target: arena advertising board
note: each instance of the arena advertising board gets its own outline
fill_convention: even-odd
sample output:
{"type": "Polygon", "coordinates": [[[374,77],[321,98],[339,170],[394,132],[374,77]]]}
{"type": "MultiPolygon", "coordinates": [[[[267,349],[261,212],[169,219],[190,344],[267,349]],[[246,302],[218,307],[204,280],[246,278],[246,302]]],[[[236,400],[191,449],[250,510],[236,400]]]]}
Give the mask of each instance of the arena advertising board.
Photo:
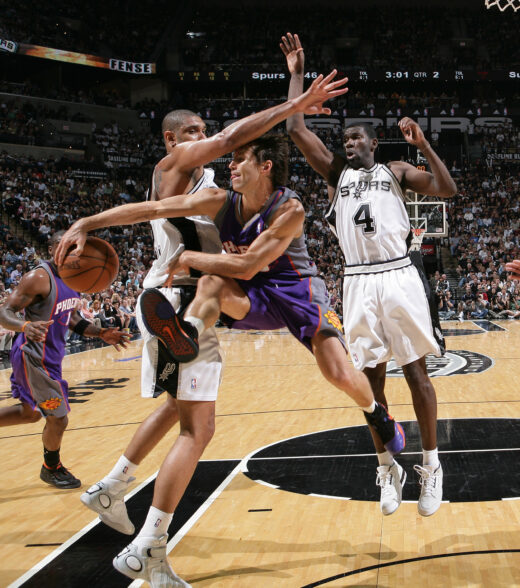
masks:
{"type": "Polygon", "coordinates": [[[21,43],[17,43],[4,39],[0,39],[0,50],[23,55],[87,66],[108,69],[125,73],[150,75],[156,73],[156,63],[151,63],[137,62],[129,61],[58,49],[37,45],[21,43]]]}

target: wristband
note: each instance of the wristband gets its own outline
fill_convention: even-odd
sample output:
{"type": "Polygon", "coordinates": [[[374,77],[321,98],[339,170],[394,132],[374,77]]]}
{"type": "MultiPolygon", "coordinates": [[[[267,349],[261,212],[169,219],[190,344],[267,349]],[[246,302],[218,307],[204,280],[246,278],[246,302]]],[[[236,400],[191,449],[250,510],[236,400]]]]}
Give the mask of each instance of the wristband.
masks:
{"type": "Polygon", "coordinates": [[[91,324],[90,322],[84,319],[81,319],[78,323],[71,328],[72,331],[82,336],[85,331],[91,324]]]}
{"type": "Polygon", "coordinates": [[[26,321],[23,325],[21,330],[22,334],[25,330],[26,326],[30,323],[32,322],[30,321],[26,321]]]}

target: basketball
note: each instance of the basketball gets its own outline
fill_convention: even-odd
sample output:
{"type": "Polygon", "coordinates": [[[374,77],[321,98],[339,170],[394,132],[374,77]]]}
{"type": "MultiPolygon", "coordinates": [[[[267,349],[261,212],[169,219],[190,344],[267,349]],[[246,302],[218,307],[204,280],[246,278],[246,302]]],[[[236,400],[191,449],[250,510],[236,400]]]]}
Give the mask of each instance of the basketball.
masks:
{"type": "Polygon", "coordinates": [[[103,291],[111,285],[119,271],[119,259],[113,247],[106,241],[96,237],[88,236],[82,254],[78,256],[74,249],[68,252],[62,264],[58,268],[59,275],[65,284],[74,290],[84,293],[94,293],[103,291]]]}

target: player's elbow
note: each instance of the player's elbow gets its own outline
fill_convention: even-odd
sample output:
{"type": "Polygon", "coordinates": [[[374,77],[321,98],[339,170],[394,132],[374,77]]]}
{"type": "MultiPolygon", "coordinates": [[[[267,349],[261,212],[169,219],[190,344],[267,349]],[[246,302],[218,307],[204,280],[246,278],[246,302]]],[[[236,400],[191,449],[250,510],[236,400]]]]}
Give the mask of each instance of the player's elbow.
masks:
{"type": "Polygon", "coordinates": [[[239,264],[237,265],[235,275],[233,276],[234,278],[246,281],[250,280],[259,272],[258,265],[253,259],[248,259],[247,253],[239,257],[243,258],[239,260],[239,264]]]}
{"type": "Polygon", "coordinates": [[[446,198],[454,197],[457,192],[457,186],[455,182],[451,177],[450,179],[451,181],[440,191],[439,196],[446,198]]]}

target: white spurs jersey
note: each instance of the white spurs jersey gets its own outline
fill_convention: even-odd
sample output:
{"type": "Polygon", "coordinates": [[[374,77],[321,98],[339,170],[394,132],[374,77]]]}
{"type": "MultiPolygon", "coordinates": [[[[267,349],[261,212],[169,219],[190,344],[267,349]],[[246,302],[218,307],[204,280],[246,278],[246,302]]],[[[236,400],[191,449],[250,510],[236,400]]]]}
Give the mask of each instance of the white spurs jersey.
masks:
{"type": "Polygon", "coordinates": [[[338,240],[346,261],[345,275],[376,272],[403,267],[410,264],[406,240],[410,231],[410,224],[401,187],[396,177],[386,165],[377,163],[369,169],[355,169],[346,165],[342,172],[331,204],[325,216],[338,240]]]}
{"type": "MultiPolygon", "coordinates": [[[[168,274],[167,270],[169,261],[183,248],[208,253],[222,253],[222,246],[218,230],[212,220],[206,216],[191,216],[186,218],[156,219],[150,221],[153,233],[155,254],[156,258],[143,283],[144,288],[150,288],[163,286],[168,274]]],[[[198,182],[187,194],[191,194],[205,188],[217,188],[214,180],[214,171],[210,169],[204,169],[204,173],[198,182]]],[[[192,269],[189,274],[180,274],[174,277],[172,285],[194,285],[201,273],[192,269]]],[[[151,191],[155,190],[154,176],[152,174],[151,191]]],[[[146,198],[148,201],[151,192],[149,191],[146,198]]]]}

